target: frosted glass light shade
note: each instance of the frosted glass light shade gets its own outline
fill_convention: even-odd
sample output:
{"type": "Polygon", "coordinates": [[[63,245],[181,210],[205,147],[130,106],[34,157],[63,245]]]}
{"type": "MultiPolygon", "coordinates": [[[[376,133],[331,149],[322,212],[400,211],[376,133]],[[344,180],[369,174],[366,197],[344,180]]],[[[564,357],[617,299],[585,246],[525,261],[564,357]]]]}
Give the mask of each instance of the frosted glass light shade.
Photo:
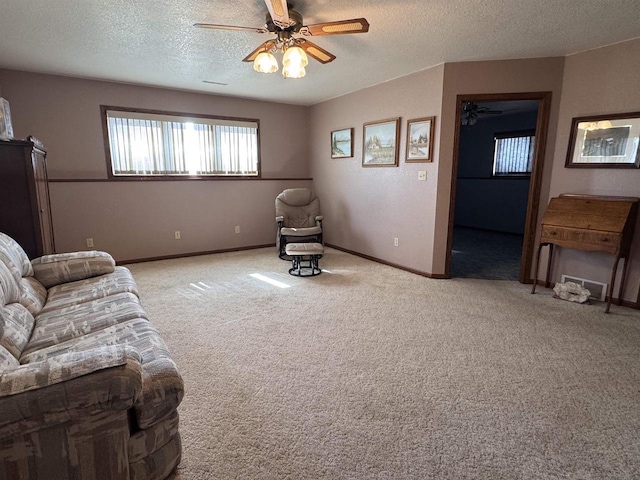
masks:
{"type": "Polygon", "coordinates": [[[301,78],[305,76],[306,72],[305,67],[295,68],[289,65],[287,65],[283,67],[283,76],[285,79],[290,78],[301,78]]]}
{"type": "Polygon", "coordinates": [[[268,52],[262,52],[257,55],[254,61],[254,70],[255,70],[261,73],[273,73],[278,70],[278,66],[276,58],[272,54],[268,52]]]}
{"type": "Polygon", "coordinates": [[[283,61],[283,66],[289,66],[295,69],[303,68],[308,65],[308,59],[306,53],[300,47],[294,46],[289,48],[284,52],[283,61]]]}

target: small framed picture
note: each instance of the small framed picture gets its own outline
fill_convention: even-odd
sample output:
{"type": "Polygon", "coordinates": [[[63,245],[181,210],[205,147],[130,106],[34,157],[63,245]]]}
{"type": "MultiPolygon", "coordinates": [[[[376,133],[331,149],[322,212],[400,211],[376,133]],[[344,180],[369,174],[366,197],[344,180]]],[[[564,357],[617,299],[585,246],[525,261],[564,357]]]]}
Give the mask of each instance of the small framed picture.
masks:
{"type": "Polygon", "coordinates": [[[400,121],[399,117],[380,121],[365,123],[363,127],[363,152],[362,167],[398,167],[399,145],[398,143],[400,126],[400,121]]]}
{"type": "Polygon", "coordinates": [[[6,99],[0,97],[0,139],[13,139],[13,131],[9,103],[6,99]]]}
{"type": "Polygon", "coordinates": [[[331,158],[344,158],[353,157],[353,136],[354,128],[348,128],[346,129],[331,131],[331,158]]]}
{"type": "Polygon", "coordinates": [[[435,117],[426,117],[422,118],[412,119],[407,121],[406,163],[425,163],[433,161],[432,153],[433,151],[433,138],[435,121],[435,117]]]}
{"type": "Polygon", "coordinates": [[[571,168],[640,168],[640,112],[613,114],[573,118],[568,152],[565,166],[571,168]]]}

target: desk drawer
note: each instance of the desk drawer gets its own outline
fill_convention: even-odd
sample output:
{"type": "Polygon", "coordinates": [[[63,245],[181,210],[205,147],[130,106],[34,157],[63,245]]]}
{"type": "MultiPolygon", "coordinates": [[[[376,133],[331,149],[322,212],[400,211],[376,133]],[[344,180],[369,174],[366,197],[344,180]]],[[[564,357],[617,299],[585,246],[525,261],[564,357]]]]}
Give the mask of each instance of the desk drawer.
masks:
{"type": "Polygon", "coordinates": [[[541,241],[555,243],[561,246],[585,250],[596,250],[617,253],[620,246],[621,238],[621,234],[591,230],[579,229],[549,225],[542,225],[541,241]]]}

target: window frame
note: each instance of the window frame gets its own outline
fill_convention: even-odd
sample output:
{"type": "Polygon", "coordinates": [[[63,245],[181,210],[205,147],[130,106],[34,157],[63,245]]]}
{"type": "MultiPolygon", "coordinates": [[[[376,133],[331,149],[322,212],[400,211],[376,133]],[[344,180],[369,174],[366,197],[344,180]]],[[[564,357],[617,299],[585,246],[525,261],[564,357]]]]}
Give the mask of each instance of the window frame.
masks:
{"type": "MultiPolygon", "coordinates": [[[[526,137],[534,137],[537,141],[536,128],[532,129],[497,132],[493,134],[493,152],[492,159],[491,178],[496,179],[530,179],[532,172],[522,173],[495,174],[496,153],[497,141],[499,139],[526,137]]],[[[535,146],[532,155],[532,161],[535,160],[535,146]]],[[[533,161],[532,162],[532,171],[533,169],[533,161]]]]}
{"type": "Polygon", "coordinates": [[[197,114],[150,109],[104,105],[100,105],[101,113],[101,119],[108,180],[117,181],[178,181],[201,180],[215,181],[226,180],[262,180],[261,161],[260,120],[252,118],[236,117],[201,114],[197,114]],[[187,175],[183,174],[165,175],[118,175],[114,174],[111,153],[107,113],[109,111],[162,115],[181,117],[200,118],[214,120],[239,121],[248,122],[255,122],[257,126],[257,175],[187,175]]]}

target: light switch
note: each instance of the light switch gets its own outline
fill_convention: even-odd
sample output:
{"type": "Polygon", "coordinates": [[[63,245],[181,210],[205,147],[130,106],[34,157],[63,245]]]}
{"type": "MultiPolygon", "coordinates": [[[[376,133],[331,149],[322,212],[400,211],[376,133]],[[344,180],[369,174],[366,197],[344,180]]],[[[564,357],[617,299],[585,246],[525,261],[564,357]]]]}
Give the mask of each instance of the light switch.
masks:
{"type": "Polygon", "coordinates": [[[419,171],[418,174],[418,180],[422,181],[426,181],[427,173],[426,171],[419,171]]]}

